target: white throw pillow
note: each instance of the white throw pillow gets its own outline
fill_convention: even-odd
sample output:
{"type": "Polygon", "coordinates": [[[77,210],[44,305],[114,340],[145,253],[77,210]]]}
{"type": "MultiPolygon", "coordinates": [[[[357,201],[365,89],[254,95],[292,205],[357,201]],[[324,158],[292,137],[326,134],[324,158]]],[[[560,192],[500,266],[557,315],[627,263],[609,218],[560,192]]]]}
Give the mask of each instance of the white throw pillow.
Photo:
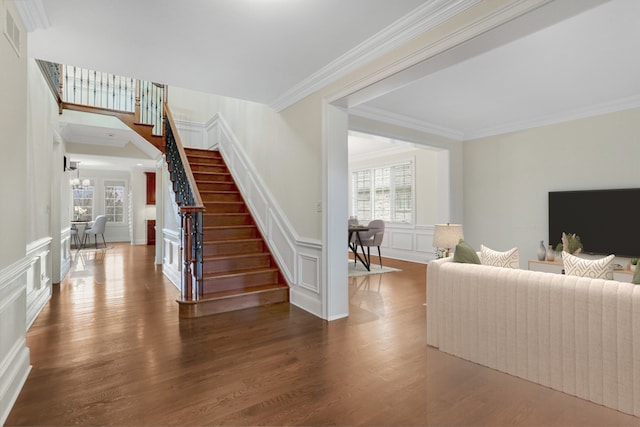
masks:
{"type": "Polygon", "coordinates": [[[565,274],[569,275],[592,278],[609,279],[613,279],[614,256],[613,254],[603,258],[591,260],[582,258],[572,255],[567,252],[563,252],[562,255],[565,274]]]}
{"type": "Polygon", "coordinates": [[[516,247],[504,252],[495,251],[481,244],[480,258],[482,264],[490,266],[519,269],[519,257],[518,248],[516,247]]]}

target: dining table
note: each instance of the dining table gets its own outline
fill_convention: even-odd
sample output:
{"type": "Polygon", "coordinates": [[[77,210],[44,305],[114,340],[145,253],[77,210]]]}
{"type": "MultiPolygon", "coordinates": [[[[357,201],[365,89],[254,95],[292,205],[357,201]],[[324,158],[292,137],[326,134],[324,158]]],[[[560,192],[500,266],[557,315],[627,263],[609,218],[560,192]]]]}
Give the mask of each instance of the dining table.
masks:
{"type": "Polygon", "coordinates": [[[348,229],[348,245],[350,249],[354,255],[354,263],[360,261],[367,270],[370,271],[370,260],[367,256],[362,243],[360,232],[369,231],[370,227],[363,225],[359,225],[349,224],[348,229]],[[358,252],[358,245],[362,250],[362,257],[358,252]]]}

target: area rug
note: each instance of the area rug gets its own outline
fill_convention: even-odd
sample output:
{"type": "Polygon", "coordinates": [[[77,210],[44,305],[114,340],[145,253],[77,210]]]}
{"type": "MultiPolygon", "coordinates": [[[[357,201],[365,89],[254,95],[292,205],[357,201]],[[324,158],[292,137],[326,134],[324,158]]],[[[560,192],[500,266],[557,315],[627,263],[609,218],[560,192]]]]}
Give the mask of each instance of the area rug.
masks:
{"type": "Polygon", "coordinates": [[[365,267],[359,261],[354,265],[353,260],[349,260],[348,269],[348,277],[356,277],[368,275],[375,274],[389,273],[402,271],[402,270],[395,268],[383,266],[381,268],[379,264],[371,264],[371,268],[368,272],[365,267]]]}

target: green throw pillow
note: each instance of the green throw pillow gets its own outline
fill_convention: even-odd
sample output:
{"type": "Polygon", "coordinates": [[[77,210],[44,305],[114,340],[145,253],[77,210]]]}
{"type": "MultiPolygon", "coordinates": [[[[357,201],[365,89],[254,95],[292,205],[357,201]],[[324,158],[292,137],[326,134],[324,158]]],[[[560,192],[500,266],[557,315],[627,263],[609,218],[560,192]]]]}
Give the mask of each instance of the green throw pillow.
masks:
{"type": "Polygon", "coordinates": [[[465,263],[482,264],[478,256],[476,251],[465,241],[461,239],[455,249],[453,261],[460,263],[465,263]]]}
{"type": "Polygon", "coordinates": [[[637,266],[634,273],[632,280],[632,283],[635,284],[640,284],[640,266],[637,266]]]}

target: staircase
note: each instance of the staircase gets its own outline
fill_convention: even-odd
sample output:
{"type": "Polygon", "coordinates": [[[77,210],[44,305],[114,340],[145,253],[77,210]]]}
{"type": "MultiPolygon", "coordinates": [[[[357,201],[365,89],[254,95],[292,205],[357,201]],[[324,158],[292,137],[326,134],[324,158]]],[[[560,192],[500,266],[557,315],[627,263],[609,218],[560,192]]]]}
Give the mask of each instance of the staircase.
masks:
{"type": "Polygon", "coordinates": [[[251,307],[289,301],[289,288],[266,245],[262,236],[218,151],[203,150],[184,148],[201,197],[206,209],[203,215],[203,269],[202,294],[197,301],[179,301],[180,317],[197,317],[251,307]]]}

